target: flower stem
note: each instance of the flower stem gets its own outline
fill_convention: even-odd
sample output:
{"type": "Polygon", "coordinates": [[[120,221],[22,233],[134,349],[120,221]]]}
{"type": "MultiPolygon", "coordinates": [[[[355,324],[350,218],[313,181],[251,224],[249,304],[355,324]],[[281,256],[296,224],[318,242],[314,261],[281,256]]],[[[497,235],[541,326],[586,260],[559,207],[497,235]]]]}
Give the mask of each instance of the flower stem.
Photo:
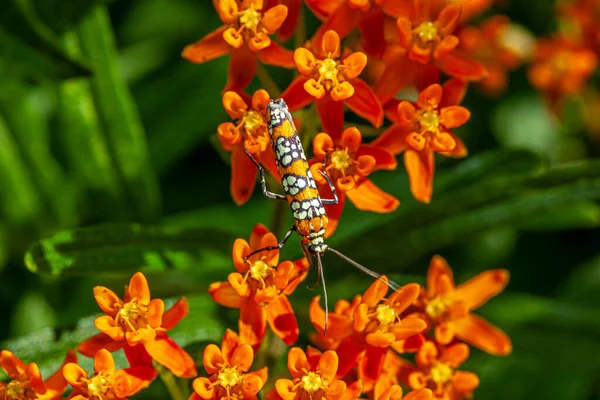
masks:
{"type": "Polygon", "coordinates": [[[277,85],[268,72],[262,64],[258,63],[257,69],[256,71],[256,75],[261,83],[262,87],[267,91],[272,98],[277,98],[281,95],[281,91],[277,85]]]}
{"type": "Polygon", "coordinates": [[[168,391],[172,400],[187,400],[188,396],[184,392],[177,379],[171,372],[158,363],[154,362],[154,367],[159,373],[160,377],[168,391]]]}

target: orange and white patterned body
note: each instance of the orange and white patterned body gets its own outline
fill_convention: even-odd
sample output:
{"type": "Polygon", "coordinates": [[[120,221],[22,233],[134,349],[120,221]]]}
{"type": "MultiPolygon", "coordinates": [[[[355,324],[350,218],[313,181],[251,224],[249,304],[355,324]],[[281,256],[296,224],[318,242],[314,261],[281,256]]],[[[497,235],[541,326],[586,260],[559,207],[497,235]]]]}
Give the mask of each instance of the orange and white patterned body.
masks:
{"type": "Polygon", "coordinates": [[[277,99],[270,102],[267,107],[266,116],[269,133],[283,187],[294,218],[297,233],[309,240],[308,250],[312,253],[322,254],[328,249],[323,239],[328,222],[327,216],[320,197],[316,184],[311,172],[299,137],[296,130],[290,113],[283,99],[277,99]]]}

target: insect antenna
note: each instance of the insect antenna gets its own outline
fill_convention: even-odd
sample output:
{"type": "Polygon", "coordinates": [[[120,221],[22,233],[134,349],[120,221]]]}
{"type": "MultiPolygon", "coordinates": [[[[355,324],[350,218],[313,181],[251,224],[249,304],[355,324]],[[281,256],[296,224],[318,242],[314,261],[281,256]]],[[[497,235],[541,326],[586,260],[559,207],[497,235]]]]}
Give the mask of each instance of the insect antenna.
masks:
{"type": "Polygon", "coordinates": [[[323,335],[326,336],[327,329],[328,327],[328,304],[327,291],[325,281],[325,277],[324,277],[322,264],[321,257],[320,253],[317,252],[315,255],[316,255],[318,266],[318,273],[320,276],[323,288],[325,307],[325,322],[323,335]]]}
{"type": "Polygon", "coordinates": [[[384,282],[394,291],[399,290],[400,286],[394,282],[390,280],[386,281],[380,277],[381,275],[367,268],[346,256],[340,252],[328,246],[328,250],[332,252],[342,259],[363,272],[371,276],[384,282]]]}

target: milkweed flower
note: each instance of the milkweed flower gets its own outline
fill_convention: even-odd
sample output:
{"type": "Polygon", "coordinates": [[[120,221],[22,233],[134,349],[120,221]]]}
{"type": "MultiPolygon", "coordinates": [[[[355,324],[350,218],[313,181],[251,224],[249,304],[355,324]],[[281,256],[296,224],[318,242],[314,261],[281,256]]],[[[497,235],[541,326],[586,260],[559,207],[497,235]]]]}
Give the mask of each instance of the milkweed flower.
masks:
{"type": "Polygon", "coordinates": [[[100,400],[104,399],[119,400],[124,399],[137,393],[148,386],[156,376],[156,372],[152,367],[146,366],[133,366],[129,368],[117,370],[111,353],[107,350],[101,348],[94,357],[94,373],[90,376],[82,367],[75,363],[69,363],[65,365],[62,371],[65,378],[74,389],[69,398],[72,400],[100,400]]]}
{"type": "Polygon", "coordinates": [[[251,346],[241,342],[237,334],[228,329],[224,336],[221,348],[213,344],[209,344],[204,350],[203,363],[205,369],[210,376],[196,378],[193,383],[194,392],[189,400],[254,399],[267,380],[267,367],[256,371],[248,372],[254,360],[254,352],[251,346]]]}
{"type": "MultiPolygon", "coordinates": [[[[352,303],[347,303],[336,308],[334,313],[329,314],[328,337],[339,342],[336,347],[336,351],[340,358],[339,376],[343,376],[355,366],[360,359],[357,373],[367,391],[371,390],[372,386],[383,373],[383,361],[390,347],[401,350],[406,347],[411,347],[410,342],[415,339],[420,345],[422,341],[416,337],[427,328],[427,323],[416,315],[404,316],[405,311],[413,304],[419,294],[419,284],[409,284],[402,287],[386,298],[388,288],[387,277],[383,276],[379,279],[375,280],[362,296],[356,296],[352,303]]],[[[319,303],[320,297],[316,296],[309,306],[309,314],[311,321],[320,333],[324,332],[325,313],[319,303]]]]}
{"type": "Polygon", "coordinates": [[[298,324],[288,297],[306,277],[308,266],[306,259],[302,259],[294,263],[290,261],[279,262],[279,250],[264,251],[250,257],[244,262],[244,258],[253,251],[268,246],[277,246],[278,242],[274,234],[261,224],[257,224],[251,232],[249,243],[243,239],[236,239],[233,245],[232,255],[236,272],[229,274],[227,282],[214,282],[209,287],[209,293],[215,301],[223,306],[240,309],[239,332],[244,342],[256,347],[261,343],[268,323],[274,333],[288,345],[295,343],[299,334],[298,324]]]}
{"type": "Polygon", "coordinates": [[[0,351],[0,366],[10,379],[8,382],[0,382],[0,399],[5,400],[52,400],[59,397],[66,391],[68,384],[62,373],[62,369],[65,364],[76,361],[76,354],[69,350],[63,363],[57,371],[47,379],[43,380],[37,364],[35,363],[26,364],[14,354],[7,350],[0,351]]]}
{"type": "Polygon", "coordinates": [[[330,236],[336,229],[347,196],[358,209],[381,213],[388,213],[393,211],[401,204],[397,198],[385,192],[375,185],[368,177],[372,171],[380,169],[392,170],[396,168],[397,163],[393,155],[381,147],[362,143],[362,136],[359,130],[353,126],[344,130],[339,140],[335,141],[326,133],[320,133],[313,139],[313,150],[316,157],[310,160],[312,174],[319,185],[321,193],[329,191],[329,185],[320,170],[327,173],[338,192],[339,202],[335,205],[326,205],[329,222],[326,237],[330,236]]]}
{"type": "Polygon", "coordinates": [[[269,94],[264,90],[260,89],[255,92],[250,101],[246,101],[240,94],[230,91],[224,93],[222,100],[225,111],[235,123],[229,122],[221,123],[218,127],[218,136],[221,146],[226,150],[231,152],[231,164],[232,172],[230,186],[230,192],[236,204],[241,205],[249,200],[256,185],[256,177],[258,170],[252,161],[247,155],[244,150],[250,153],[274,176],[279,179],[274,156],[270,142],[265,116],[266,107],[270,100],[269,94]]]}
{"type": "Polygon", "coordinates": [[[368,56],[361,52],[350,53],[340,59],[340,38],[336,32],[330,30],[325,33],[319,52],[315,53],[305,48],[297,48],[294,53],[294,60],[301,75],[293,81],[281,96],[286,102],[291,112],[302,108],[314,101],[325,131],[335,134],[341,133],[343,122],[343,104],[347,105],[353,112],[370,122],[378,128],[383,122],[383,110],[381,104],[367,83],[358,77],[366,65],[368,56]]]}
{"type": "Polygon", "coordinates": [[[443,345],[449,344],[456,338],[491,354],[498,355],[508,355],[512,349],[511,341],[505,333],[482,318],[471,313],[505,288],[509,279],[509,272],[503,269],[489,270],[481,273],[463,284],[455,286],[453,274],[445,259],[440,256],[434,256],[431,261],[427,275],[427,288],[422,288],[420,297],[416,303],[420,312],[420,316],[428,321],[429,325],[434,328],[434,336],[436,341],[443,345]]]}
{"type": "Polygon", "coordinates": [[[414,389],[428,388],[432,390],[434,399],[463,399],[470,398],[472,392],[479,384],[479,379],[475,373],[456,370],[469,357],[469,347],[463,343],[456,343],[444,349],[440,352],[434,342],[429,341],[424,343],[420,350],[417,352],[416,359],[418,369],[409,375],[409,386],[414,389]]]}
{"type": "Polygon", "coordinates": [[[309,349],[310,358],[301,348],[295,347],[288,352],[288,369],[293,379],[278,379],[275,383],[275,387],[278,394],[285,400],[321,399],[332,400],[338,400],[342,395],[346,389],[346,385],[344,381],[335,379],[336,374],[338,367],[338,356],[334,350],[328,350],[321,354],[315,349],[309,349]]]}
{"type": "Polygon", "coordinates": [[[147,358],[148,356],[166,367],[177,376],[189,378],[196,376],[196,368],[193,359],[176,343],[170,338],[166,332],[176,326],[179,321],[188,314],[188,304],[185,298],[180,298],[169,311],[164,312],[164,302],[160,299],[151,299],[148,283],[145,277],[141,272],[137,272],[131,279],[125,291],[124,299],[119,298],[111,289],[100,286],[94,288],[94,295],[101,310],[107,314],[96,318],[94,324],[101,333],[94,336],[81,343],[78,347],[78,351],[91,358],[101,349],[106,349],[112,352],[124,347],[126,355],[133,358],[136,352],[139,357],[147,358]]]}
{"type": "Polygon", "coordinates": [[[224,90],[239,91],[244,89],[252,80],[255,74],[257,66],[257,59],[266,64],[289,68],[294,67],[292,53],[272,40],[269,36],[280,28],[287,16],[288,10],[286,6],[280,4],[263,11],[264,0],[219,0],[213,2],[221,20],[225,25],[210,33],[196,43],[186,46],[181,55],[188,60],[195,63],[203,63],[222,56],[231,53],[231,58],[228,71],[228,81],[224,90]]]}
{"type": "Polygon", "coordinates": [[[425,203],[430,203],[433,191],[434,159],[434,153],[440,153],[447,156],[464,157],[468,151],[464,145],[451,129],[458,127],[467,122],[470,117],[470,113],[466,108],[456,105],[461,101],[466,89],[466,84],[459,80],[451,79],[442,86],[438,84],[430,85],[420,93],[416,102],[401,101],[397,107],[397,115],[391,115],[394,124],[379,136],[372,144],[386,149],[393,154],[398,154],[404,152],[404,163],[409,176],[411,192],[416,199],[425,203]]]}

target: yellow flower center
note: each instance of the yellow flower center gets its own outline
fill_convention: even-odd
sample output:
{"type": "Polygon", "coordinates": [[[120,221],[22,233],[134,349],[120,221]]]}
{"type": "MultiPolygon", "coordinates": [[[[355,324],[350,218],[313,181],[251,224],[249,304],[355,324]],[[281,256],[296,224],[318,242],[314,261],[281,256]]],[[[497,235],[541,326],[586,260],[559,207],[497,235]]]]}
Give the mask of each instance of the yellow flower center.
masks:
{"type": "Polygon", "coordinates": [[[438,29],[434,23],[429,21],[428,22],[424,22],[419,25],[414,31],[417,36],[421,42],[426,43],[430,43],[438,38],[438,29]]]}
{"type": "Polygon", "coordinates": [[[240,25],[247,29],[251,30],[255,32],[261,20],[261,14],[257,11],[252,6],[245,10],[240,13],[241,14],[239,18],[240,25]]]}
{"type": "Polygon", "coordinates": [[[222,368],[218,375],[218,380],[221,386],[227,389],[229,389],[240,383],[242,379],[242,374],[234,367],[226,367],[222,368]]]}
{"type": "Polygon", "coordinates": [[[331,58],[328,58],[318,63],[318,72],[320,76],[319,81],[323,79],[335,82],[337,84],[338,69],[338,65],[336,61],[331,58]]]}
{"type": "Polygon", "coordinates": [[[435,110],[427,110],[422,112],[417,115],[417,119],[422,130],[425,131],[435,133],[439,131],[440,120],[438,112],[435,110]]]}
{"type": "Polygon", "coordinates": [[[136,332],[139,329],[146,328],[148,324],[147,321],[147,306],[138,304],[136,298],[131,301],[123,304],[117,314],[115,321],[126,331],[136,332]]]}
{"type": "Polygon", "coordinates": [[[431,378],[436,384],[441,385],[451,380],[453,375],[453,371],[451,367],[444,363],[439,362],[435,362],[431,368],[430,373],[431,378]]]}
{"type": "Polygon", "coordinates": [[[264,125],[263,117],[257,111],[251,110],[245,113],[243,117],[243,122],[245,130],[250,133],[254,133],[257,129],[264,125]]]}
{"type": "Polygon", "coordinates": [[[261,280],[261,281],[269,275],[270,269],[269,265],[263,261],[261,260],[253,263],[249,268],[251,277],[257,280],[261,280]]]}
{"type": "Polygon", "coordinates": [[[376,312],[376,317],[381,325],[389,325],[395,322],[396,318],[396,314],[394,310],[391,306],[386,304],[382,304],[377,307],[376,312]]]}
{"type": "MultiPolygon", "coordinates": [[[[5,395],[7,400],[19,400],[27,398],[24,391],[29,388],[28,382],[22,382],[17,380],[13,380],[6,385],[5,391],[5,395]]],[[[0,398],[5,398],[1,396],[3,391],[0,385],[0,398]]]]}
{"type": "Polygon", "coordinates": [[[343,150],[337,150],[331,153],[329,157],[330,165],[334,168],[340,171],[344,171],[349,168],[352,164],[352,158],[346,149],[343,150]]]}
{"type": "Polygon", "coordinates": [[[430,300],[429,300],[425,308],[427,315],[433,319],[438,319],[443,316],[452,304],[452,302],[449,298],[442,296],[438,296],[430,300]]]}
{"type": "Polygon", "coordinates": [[[87,383],[88,394],[90,398],[94,398],[103,399],[105,394],[113,387],[113,383],[109,376],[102,374],[98,374],[90,379],[87,383]]]}
{"type": "Polygon", "coordinates": [[[322,378],[318,373],[314,372],[309,372],[303,376],[301,381],[303,389],[308,393],[312,394],[319,390],[324,388],[325,386],[324,382],[322,378]]]}

